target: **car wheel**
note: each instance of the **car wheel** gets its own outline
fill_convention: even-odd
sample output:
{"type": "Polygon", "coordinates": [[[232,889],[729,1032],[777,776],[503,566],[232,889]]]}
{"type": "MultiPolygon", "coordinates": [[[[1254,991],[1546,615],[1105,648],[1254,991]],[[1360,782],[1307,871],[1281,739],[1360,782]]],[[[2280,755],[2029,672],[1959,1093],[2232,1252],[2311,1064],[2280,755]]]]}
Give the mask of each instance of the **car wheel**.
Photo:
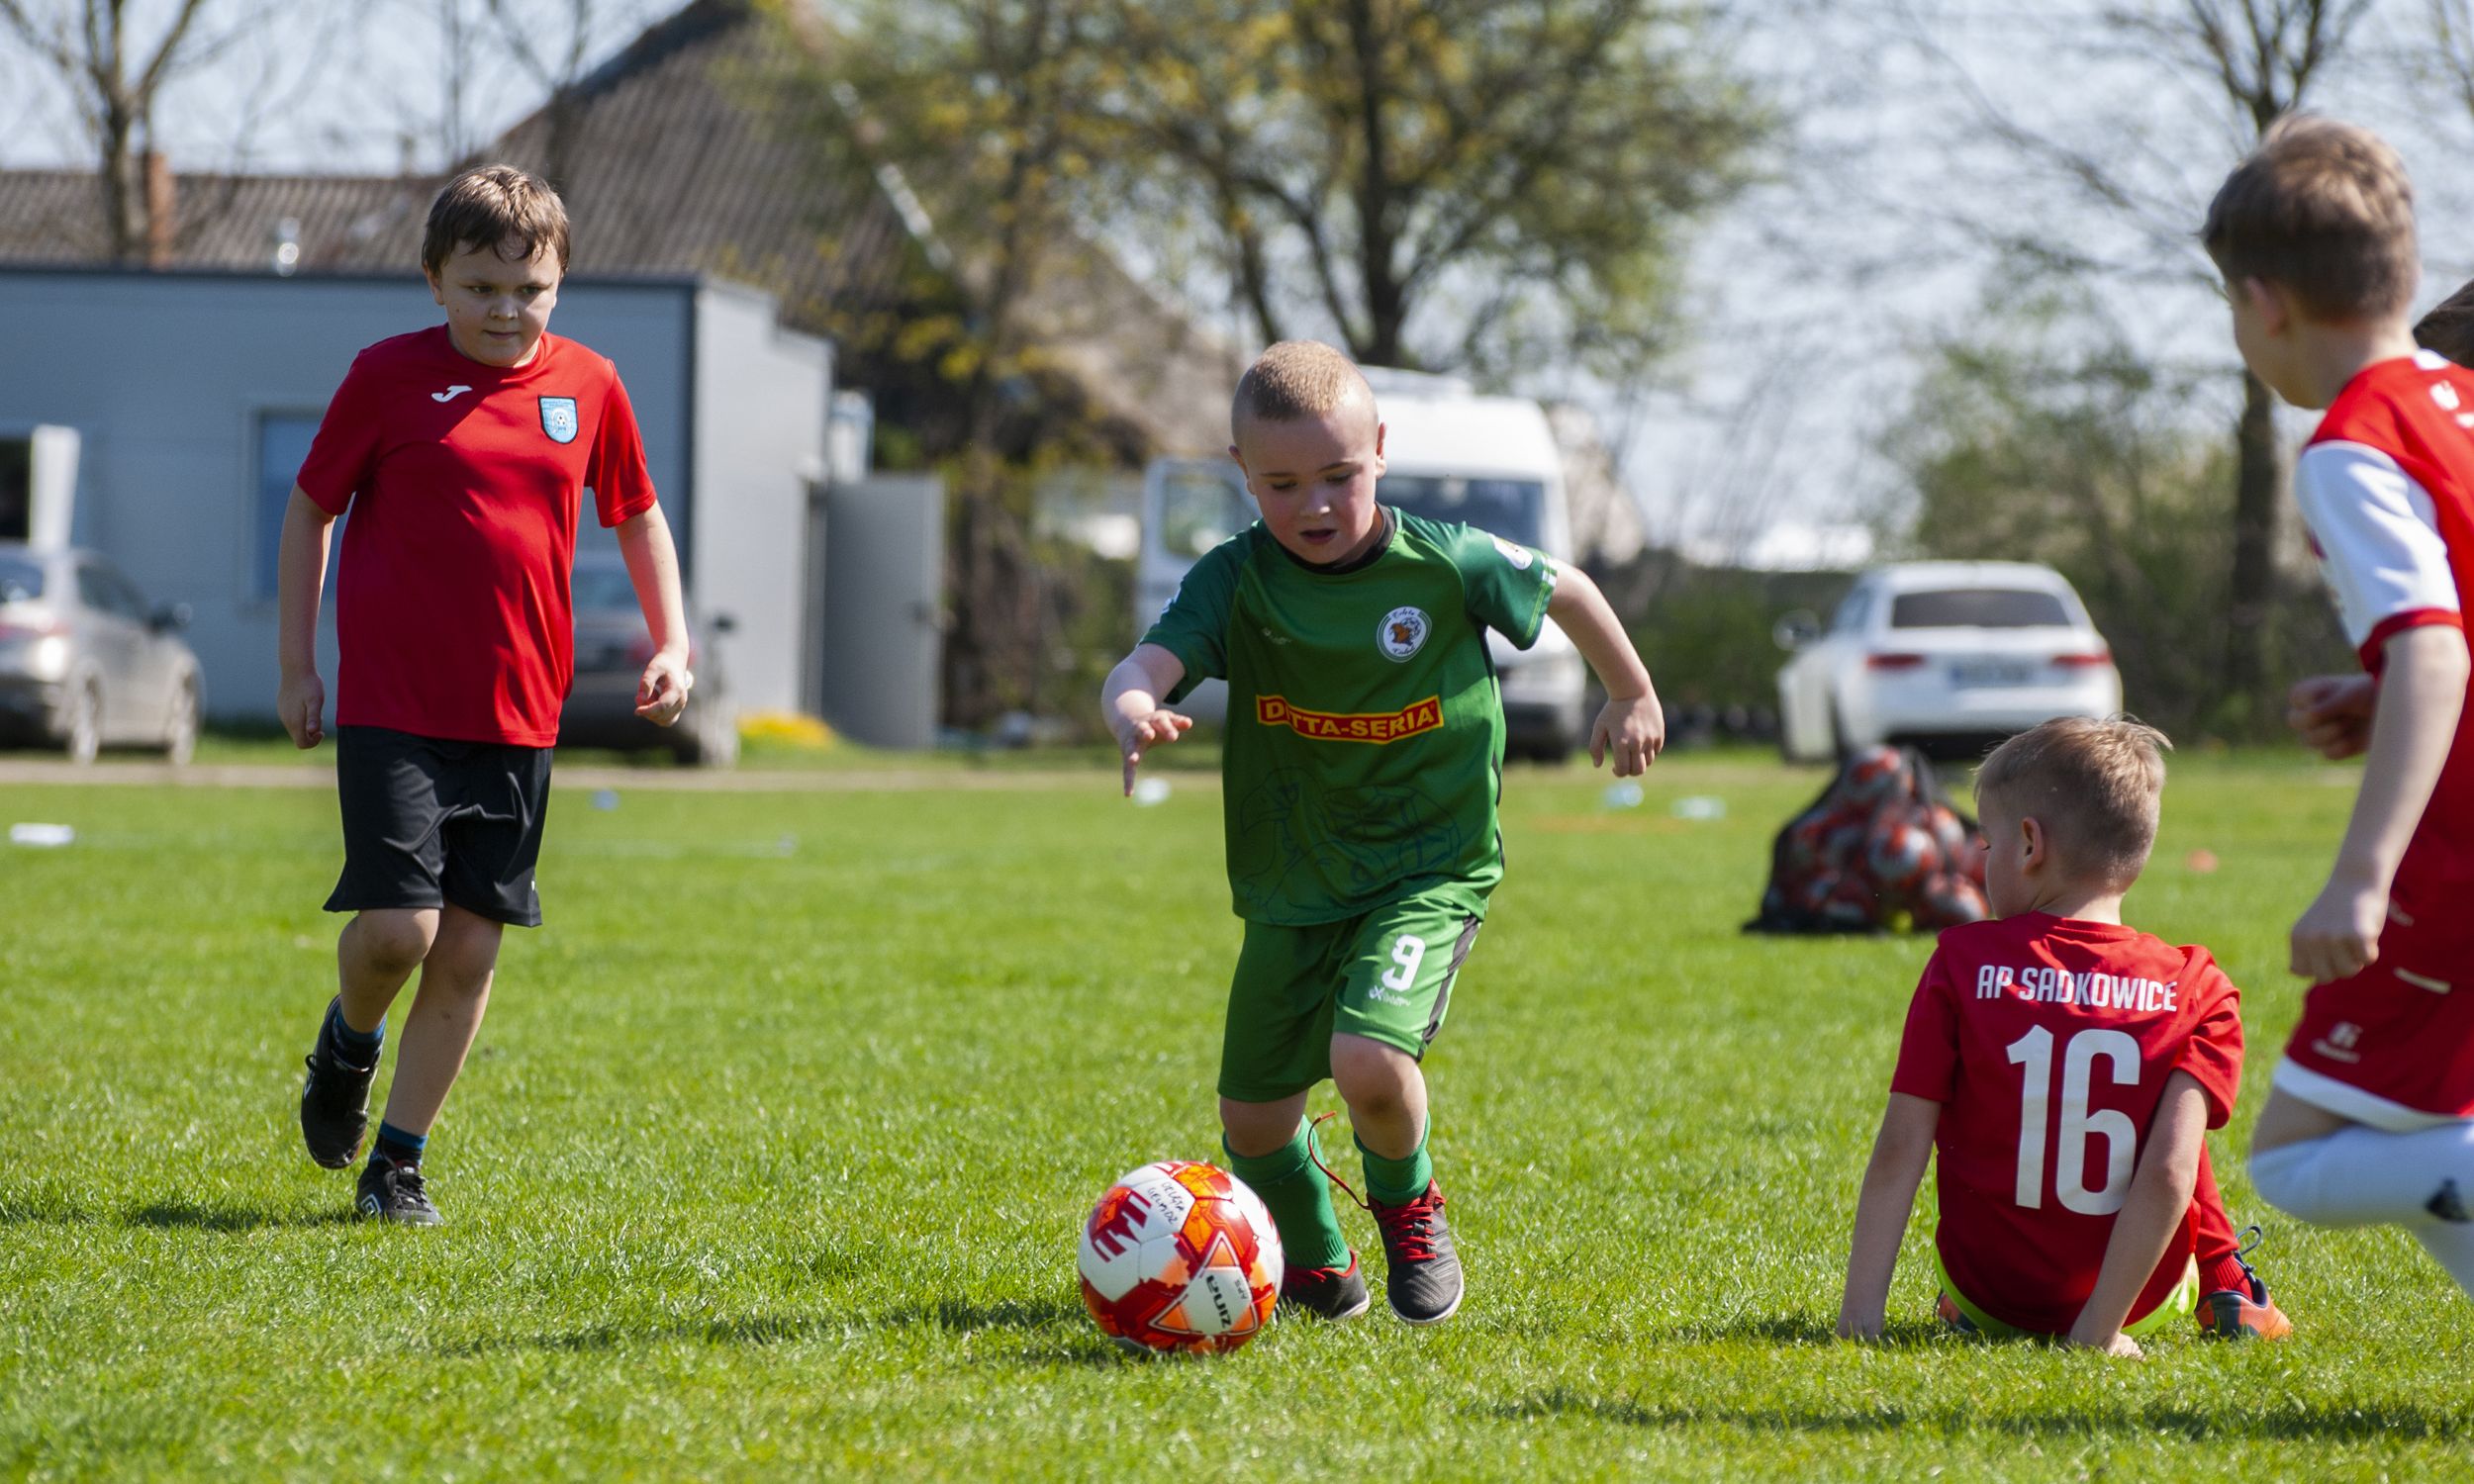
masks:
{"type": "Polygon", "coordinates": [[[163,740],[166,761],[175,766],[185,766],[192,761],[200,727],[199,702],[195,678],[184,678],[175,689],[163,740]]]}
{"type": "Polygon", "coordinates": [[[76,687],[69,699],[64,728],[64,748],[67,761],[75,765],[92,765],[100,751],[103,713],[102,696],[99,684],[90,680],[76,687]]]}

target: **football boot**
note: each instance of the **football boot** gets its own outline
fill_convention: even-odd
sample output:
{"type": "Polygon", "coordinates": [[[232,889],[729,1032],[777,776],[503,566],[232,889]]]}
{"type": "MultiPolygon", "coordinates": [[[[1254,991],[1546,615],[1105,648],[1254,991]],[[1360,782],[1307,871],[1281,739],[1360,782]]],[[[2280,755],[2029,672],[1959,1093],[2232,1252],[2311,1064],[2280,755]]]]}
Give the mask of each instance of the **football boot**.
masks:
{"type": "Polygon", "coordinates": [[[305,1061],[307,1070],[300,1101],[300,1122],[308,1153],[315,1162],[327,1168],[347,1168],[359,1151],[367,1127],[369,1091],[377,1067],[375,1059],[369,1067],[356,1067],[343,1054],[328,1030],[329,1018],[323,1016],[316,1044],[305,1061]]]}
{"type": "Polygon", "coordinates": [[[2245,1279],[2244,1288],[2213,1291],[2200,1297],[2195,1317],[2204,1335],[2229,1341],[2284,1339],[2292,1334],[2293,1325],[2270,1300],[2267,1286],[2247,1260],[2247,1254],[2259,1245],[2262,1230],[2254,1225],[2244,1232],[2250,1240],[2235,1254],[2245,1279]]]}
{"type": "Polygon", "coordinates": [[[1445,1200],[1438,1183],[1431,1181],[1423,1194],[1398,1206],[1374,1199],[1367,1204],[1380,1231],[1387,1263],[1386,1299],[1394,1314],[1411,1325],[1428,1325],[1448,1320],[1457,1310],[1464,1294],[1463,1270],[1444,1212],[1445,1200]]]}
{"type": "Polygon", "coordinates": [[[1285,1269],[1280,1302],[1330,1321],[1354,1319],[1371,1309],[1371,1295],[1355,1252],[1351,1250],[1345,1267],[1306,1267],[1291,1265],[1285,1269]]]}
{"type": "Polygon", "coordinates": [[[428,1198],[419,1166],[374,1156],[359,1178],[355,1210],[360,1217],[417,1226],[441,1226],[444,1220],[428,1198]]]}

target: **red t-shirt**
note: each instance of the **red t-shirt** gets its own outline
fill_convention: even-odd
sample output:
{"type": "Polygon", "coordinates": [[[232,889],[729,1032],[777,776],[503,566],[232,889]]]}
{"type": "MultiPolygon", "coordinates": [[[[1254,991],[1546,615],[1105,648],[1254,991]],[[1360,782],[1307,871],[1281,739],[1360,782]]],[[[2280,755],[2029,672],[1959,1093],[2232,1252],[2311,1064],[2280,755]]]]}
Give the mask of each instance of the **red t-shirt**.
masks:
{"type": "Polygon", "coordinates": [[[309,498],[333,515],[348,512],[337,582],[337,723],[379,726],[444,739],[549,746],[572,675],[571,573],[582,490],[592,489],[602,524],[617,525],[656,504],[636,423],[614,364],[583,345],[545,333],[528,365],[493,369],[459,353],[443,325],[380,341],[360,352],[332,400],[297,481],[309,498]]]}
{"type": "MultiPolygon", "coordinates": [[[[2243,1046],[2236,989],[2203,949],[2171,946],[2129,927],[2028,913],[1946,930],[1911,1004],[1891,1089],[1943,1105],[1936,1136],[1940,1220],[1935,1239],[1946,1271],[1965,1296],[1995,1318],[2027,1331],[2066,1334],[2091,1292],[2166,1080],[2174,1069],[2193,1074],[2207,1095],[2209,1127],[2225,1124],[2236,1094],[2243,1046]]],[[[2154,1309],[2182,1279],[2195,1243],[2187,1211],[2163,1260],[2131,1310],[2134,1320],[2154,1309]]]]}

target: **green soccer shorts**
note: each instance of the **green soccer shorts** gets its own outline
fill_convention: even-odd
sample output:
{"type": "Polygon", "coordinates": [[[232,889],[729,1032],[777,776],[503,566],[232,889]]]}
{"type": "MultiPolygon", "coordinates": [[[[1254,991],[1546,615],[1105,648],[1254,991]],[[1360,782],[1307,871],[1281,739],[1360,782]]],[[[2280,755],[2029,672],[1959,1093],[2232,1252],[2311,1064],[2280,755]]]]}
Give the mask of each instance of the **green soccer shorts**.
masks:
{"type": "Polygon", "coordinates": [[[1330,1076],[1330,1040],[1336,1032],[1365,1036],[1419,1059],[1444,1024],[1453,982],[1474,945],[1481,920],[1468,911],[1466,892],[1413,894],[1341,921],[1299,927],[1248,921],[1229,998],[1218,1092],[1243,1102],[1274,1102],[1304,1091],[1330,1076]]]}

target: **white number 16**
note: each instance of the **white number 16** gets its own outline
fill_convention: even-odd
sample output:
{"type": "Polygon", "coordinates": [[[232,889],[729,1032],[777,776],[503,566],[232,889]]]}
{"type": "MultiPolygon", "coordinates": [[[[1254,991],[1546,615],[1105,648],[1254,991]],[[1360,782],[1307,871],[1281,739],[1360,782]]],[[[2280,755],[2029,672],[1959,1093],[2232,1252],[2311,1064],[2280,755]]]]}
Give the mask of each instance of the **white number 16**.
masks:
{"type": "MultiPolygon", "coordinates": [[[[2100,1059],[2110,1062],[2112,1082],[2123,1087],[2139,1083],[2141,1065],[2138,1041],[2119,1030],[2089,1029],[2072,1036],[2066,1046],[2059,1101],[2062,1115],[2056,1140],[2053,1190],[2063,1208],[2084,1215],[2109,1215],[2123,1206],[2136,1161],[2137,1130],[2128,1114],[2118,1109],[2088,1110],[2095,1063],[2100,1059]],[[2107,1145],[2103,1183],[2091,1189],[2084,1178],[2089,1140],[2100,1135],[2107,1145]]],[[[2054,1036],[2040,1026],[2006,1048],[2009,1063],[2024,1066],[2020,1132],[2014,1199],[2020,1208],[2042,1209],[2045,1190],[2045,1149],[2054,1036]]]]}

